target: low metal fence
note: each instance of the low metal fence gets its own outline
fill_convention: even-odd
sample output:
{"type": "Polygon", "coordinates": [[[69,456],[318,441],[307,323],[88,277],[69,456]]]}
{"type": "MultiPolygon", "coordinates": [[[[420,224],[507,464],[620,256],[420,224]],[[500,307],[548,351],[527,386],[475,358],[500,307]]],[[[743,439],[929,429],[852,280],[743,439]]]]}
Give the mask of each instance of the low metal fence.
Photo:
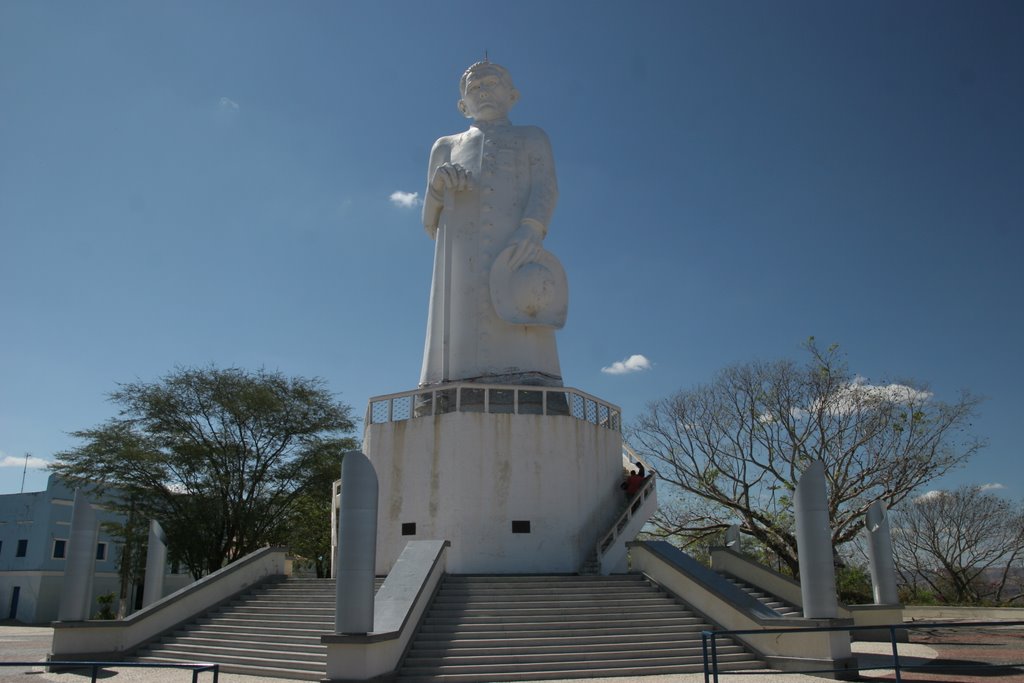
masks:
{"type": "Polygon", "coordinates": [[[64,671],[71,670],[89,669],[91,673],[91,683],[96,683],[99,672],[106,669],[116,668],[186,669],[192,671],[192,683],[198,683],[199,674],[208,671],[212,672],[212,683],[218,683],[219,677],[220,665],[212,663],[173,663],[75,660],[65,661],[49,660],[51,661],[18,662],[0,661],[0,667],[42,667],[64,671]]]}
{"type": "MultiPolygon", "coordinates": [[[[907,622],[898,624],[854,626],[779,628],[728,630],[702,630],[702,647],[705,683],[718,683],[720,674],[717,657],[717,643],[719,639],[747,635],[782,634],[794,634],[820,632],[888,631],[892,653],[892,661],[882,665],[868,666],[857,666],[857,671],[893,670],[896,683],[901,683],[903,671],[921,671],[940,668],[935,665],[923,664],[906,664],[901,661],[898,645],[897,632],[930,629],[978,629],[986,627],[1024,627],[1024,621],[988,621],[984,622],[907,622]]],[[[961,669],[986,670],[990,672],[1024,666],[1024,661],[1017,663],[987,663],[973,662],[964,664],[942,663],[941,670],[961,669]]],[[[797,675],[851,673],[849,668],[831,668],[782,672],[797,675]]],[[[728,675],[763,675],[762,671],[755,672],[729,671],[728,675]]]]}
{"type": "Polygon", "coordinates": [[[621,431],[621,408],[574,388],[518,385],[490,385],[468,382],[446,384],[393,394],[374,397],[369,400],[365,423],[371,425],[437,415],[454,412],[478,412],[496,414],[539,415],[558,415],[571,417],[616,431],[621,431]]]}

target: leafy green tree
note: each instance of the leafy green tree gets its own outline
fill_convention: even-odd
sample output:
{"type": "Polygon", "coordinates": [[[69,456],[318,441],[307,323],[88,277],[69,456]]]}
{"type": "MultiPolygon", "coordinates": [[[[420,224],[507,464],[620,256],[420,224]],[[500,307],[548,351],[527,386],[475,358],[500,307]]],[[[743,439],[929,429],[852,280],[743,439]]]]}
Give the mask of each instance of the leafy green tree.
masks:
{"type": "Polygon", "coordinates": [[[183,562],[197,578],[265,545],[286,543],[297,502],[310,484],[310,466],[331,451],[339,457],[354,426],[350,406],[336,400],[320,379],[288,378],[277,372],[211,368],[180,368],[157,381],[121,384],[109,397],[121,409],[118,416],[96,428],[73,432],[83,445],[58,454],[52,469],[68,481],[101,490],[116,489],[121,500],[134,502],[137,514],[160,520],[168,537],[170,556],[183,562]]]}
{"type": "Polygon", "coordinates": [[[634,449],[657,469],[661,482],[678,491],[682,505],[667,509],[657,523],[662,534],[702,538],[738,522],[743,533],[761,542],[793,577],[799,573],[794,525],[793,492],[803,470],[814,459],[824,462],[828,486],[828,504],[834,549],[852,540],[863,526],[863,514],[874,500],[883,500],[891,509],[917,488],[967,461],[984,444],[966,431],[980,399],[963,392],[954,403],[939,402],[925,387],[906,382],[873,385],[851,372],[835,346],[820,350],[811,339],[806,346],[808,360],[802,365],[789,360],[753,362],[722,369],[711,382],[649,404],[629,434],[634,449]]]}
{"type": "Polygon", "coordinates": [[[103,524],[104,530],[118,540],[117,569],[120,581],[117,614],[120,619],[125,616],[134,608],[130,603],[133,589],[139,586],[145,574],[146,545],[148,537],[148,520],[137,514],[136,505],[128,500],[127,505],[119,504],[122,509],[128,508],[123,522],[107,522],[103,524]]]}
{"type": "Polygon", "coordinates": [[[318,578],[329,577],[331,562],[331,524],[333,483],[340,477],[340,460],[336,453],[359,448],[355,439],[344,439],[329,450],[325,449],[314,458],[309,469],[307,484],[296,501],[295,510],[289,525],[289,547],[295,555],[312,563],[318,578]]]}
{"type": "Polygon", "coordinates": [[[874,599],[869,567],[864,565],[853,564],[845,564],[836,568],[836,585],[839,602],[849,605],[870,604],[874,599]]]}
{"type": "Polygon", "coordinates": [[[100,608],[94,616],[95,619],[104,620],[113,620],[117,616],[113,609],[113,604],[116,599],[116,595],[113,592],[97,596],[97,602],[100,608]]]}

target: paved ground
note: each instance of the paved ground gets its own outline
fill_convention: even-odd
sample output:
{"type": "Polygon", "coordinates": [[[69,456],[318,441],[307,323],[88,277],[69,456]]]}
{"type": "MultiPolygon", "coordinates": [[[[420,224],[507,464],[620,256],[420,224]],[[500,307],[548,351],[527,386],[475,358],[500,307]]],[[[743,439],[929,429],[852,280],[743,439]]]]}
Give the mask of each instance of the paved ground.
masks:
{"type": "MultiPolygon", "coordinates": [[[[912,632],[912,642],[933,649],[937,654],[926,662],[928,669],[921,671],[900,672],[902,680],[918,683],[975,683],[996,681],[1018,683],[1024,683],[1024,629],[1017,627],[981,627],[969,629],[960,629],[936,627],[912,632]]],[[[896,680],[891,671],[886,673],[882,680],[896,680]]]]}
{"type": "MultiPolygon", "coordinates": [[[[922,673],[902,672],[902,680],[918,683],[965,683],[1001,681],[1024,683],[1024,629],[990,628],[986,627],[971,631],[938,627],[913,633],[911,643],[898,646],[903,664],[926,664],[937,667],[922,673]],[[981,671],[962,667],[980,662],[1002,665],[981,671]]],[[[45,662],[52,636],[51,628],[0,624],[0,662],[45,662]]],[[[106,683],[191,683],[191,673],[185,670],[128,668],[105,669],[99,676],[106,683]]],[[[0,667],[0,683],[89,683],[89,672],[50,674],[41,666],[0,667]]],[[[720,675],[720,683],[811,683],[829,679],[768,671],[720,675]]],[[[703,674],[690,674],[604,679],[581,679],[589,683],[703,683],[703,674]]],[[[888,663],[892,647],[887,643],[854,643],[854,650],[863,666],[876,666],[888,663]]],[[[281,683],[281,679],[221,674],[220,683],[281,683]]],[[[892,669],[864,672],[862,681],[894,681],[892,669]]],[[[210,683],[210,674],[201,674],[199,683],[210,683]]]]}

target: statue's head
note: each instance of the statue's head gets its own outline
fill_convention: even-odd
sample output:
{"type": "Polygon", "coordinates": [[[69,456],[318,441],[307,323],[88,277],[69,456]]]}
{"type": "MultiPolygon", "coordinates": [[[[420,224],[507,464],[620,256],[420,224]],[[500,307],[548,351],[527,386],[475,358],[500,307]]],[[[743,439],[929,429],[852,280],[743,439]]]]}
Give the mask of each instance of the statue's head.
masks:
{"type": "Polygon", "coordinates": [[[519,93],[515,88],[508,70],[497,64],[486,60],[471,65],[460,78],[460,93],[462,97],[458,103],[458,107],[465,117],[484,121],[504,117],[519,98],[519,93]]]}

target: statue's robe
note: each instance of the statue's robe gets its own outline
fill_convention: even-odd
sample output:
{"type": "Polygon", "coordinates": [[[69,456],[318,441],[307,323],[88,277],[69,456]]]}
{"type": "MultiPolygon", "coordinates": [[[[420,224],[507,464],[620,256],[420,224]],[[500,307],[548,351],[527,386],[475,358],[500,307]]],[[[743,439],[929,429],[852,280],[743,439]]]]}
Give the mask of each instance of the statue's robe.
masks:
{"type": "Polygon", "coordinates": [[[468,131],[438,139],[432,148],[428,172],[428,187],[423,206],[424,226],[438,225],[425,346],[420,385],[430,385],[445,381],[456,381],[563,386],[553,329],[549,326],[512,324],[501,319],[492,304],[489,284],[492,264],[525,219],[545,234],[557,201],[558,192],[551,147],[545,132],[534,126],[512,126],[506,120],[498,123],[474,123],[468,131]],[[444,162],[458,163],[471,173],[471,186],[468,190],[448,191],[444,197],[432,196],[429,183],[436,168],[444,162]],[[447,377],[444,373],[445,306],[450,326],[447,377]],[[449,240],[450,261],[445,263],[445,240],[449,240]]]}

